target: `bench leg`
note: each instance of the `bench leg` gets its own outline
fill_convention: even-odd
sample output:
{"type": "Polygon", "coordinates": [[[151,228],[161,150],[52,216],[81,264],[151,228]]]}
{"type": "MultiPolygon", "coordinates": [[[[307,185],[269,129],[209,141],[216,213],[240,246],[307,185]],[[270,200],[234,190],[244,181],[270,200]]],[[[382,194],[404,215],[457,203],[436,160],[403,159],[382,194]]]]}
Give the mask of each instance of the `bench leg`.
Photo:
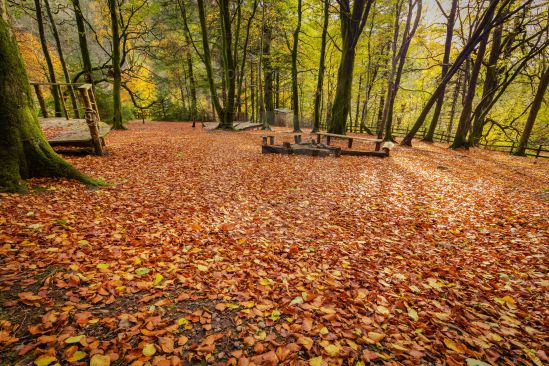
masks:
{"type": "Polygon", "coordinates": [[[300,136],[298,135],[294,135],[294,140],[295,144],[299,144],[300,140],[299,142],[299,138],[300,136]]]}
{"type": "Polygon", "coordinates": [[[329,147],[330,143],[330,139],[331,140],[330,136],[327,136],[326,139],[327,141],[326,143],[329,147]]]}
{"type": "Polygon", "coordinates": [[[375,151],[379,151],[381,147],[381,143],[380,142],[376,142],[375,151]]]}
{"type": "Polygon", "coordinates": [[[317,135],[317,144],[320,144],[321,142],[321,135],[319,135],[321,134],[317,135]]]}
{"type": "Polygon", "coordinates": [[[267,137],[265,136],[263,137],[262,138],[262,143],[263,145],[267,145],[267,137]]]}
{"type": "Polygon", "coordinates": [[[274,145],[274,138],[276,137],[272,136],[269,136],[269,141],[270,145],[274,145]]]}
{"type": "Polygon", "coordinates": [[[349,139],[348,142],[348,148],[352,148],[353,140],[354,139],[349,139]]]}

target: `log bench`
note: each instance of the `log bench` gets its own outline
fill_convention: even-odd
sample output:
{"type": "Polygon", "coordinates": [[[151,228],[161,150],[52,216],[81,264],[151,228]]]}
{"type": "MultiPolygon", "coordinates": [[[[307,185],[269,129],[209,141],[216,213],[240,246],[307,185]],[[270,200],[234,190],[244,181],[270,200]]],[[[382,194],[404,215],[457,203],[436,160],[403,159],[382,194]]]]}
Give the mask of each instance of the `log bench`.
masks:
{"type": "MultiPolygon", "coordinates": [[[[264,134],[266,135],[262,135],[262,141],[263,145],[267,145],[268,140],[269,144],[268,142],[269,145],[274,145],[275,138],[275,134],[264,134]]],[[[293,136],[295,144],[300,144],[302,141],[302,133],[289,133],[288,136],[293,136]]]]}

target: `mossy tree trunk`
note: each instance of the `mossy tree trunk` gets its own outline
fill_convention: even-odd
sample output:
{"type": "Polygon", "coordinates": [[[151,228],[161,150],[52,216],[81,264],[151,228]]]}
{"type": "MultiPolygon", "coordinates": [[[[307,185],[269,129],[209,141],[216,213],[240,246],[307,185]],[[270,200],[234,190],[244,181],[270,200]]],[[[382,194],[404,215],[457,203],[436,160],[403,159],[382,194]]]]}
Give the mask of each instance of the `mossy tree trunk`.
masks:
{"type": "Polygon", "coordinates": [[[190,90],[191,98],[191,107],[190,109],[192,121],[193,122],[192,127],[195,127],[198,112],[197,107],[197,101],[196,84],[193,67],[193,63],[191,51],[192,43],[191,36],[189,32],[185,3],[180,1],[179,3],[183,20],[185,24],[184,34],[186,46],[185,54],[188,71],[189,86],[190,90]]]}
{"type": "MultiPolygon", "coordinates": [[[[40,0],[35,0],[35,7],[36,19],[38,27],[39,35],[41,46],[47,66],[50,82],[54,84],[57,83],[54,66],[49,51],[46,38],[44,26],[42,13],[40,0]]],[[[57,85],[52,85],[51,90],[52,95],[54,100],[55,116],[60,118],[62,115],[62,110],[60,97],[59,92],[57,85]]]]}
{"type": "Polygon", "coordinates": [[[119,14],[118,4],[116,0],[108,0],[109,10],[111,17],[112,45],[112,58],[113,80],[113,112],[112,129],[118,130],[121,129],[125,129],[123,125],[121,106],[121,75],[120,58],[121,60],[120,46],[119,23],[118,24],[119,14]]]}
{"type": "Polygon", "coordinates": [[[56,154],[46,140],[39,126],[35,111],[27,74],[10,23],[5,0],[0,0],[0,65],[2,69],[9,71],[0,73],[0,109],[3,115],[0,119],[0,191],[18,192],[25,189],[20,180],[33,177],[59,177],[74,178],[89,184],[98,184],[90,178],[80,172],[56,154]]]}
{"type": "Polygon", "coordinates": [[[79,0],[72,0],[75,15],[75,19],[77,27],[78,32],[79,44],[82,60],[84,76],[86,83],[93,84],[92,66],[91,61],[86,35],[85,23],[79,0]]]}

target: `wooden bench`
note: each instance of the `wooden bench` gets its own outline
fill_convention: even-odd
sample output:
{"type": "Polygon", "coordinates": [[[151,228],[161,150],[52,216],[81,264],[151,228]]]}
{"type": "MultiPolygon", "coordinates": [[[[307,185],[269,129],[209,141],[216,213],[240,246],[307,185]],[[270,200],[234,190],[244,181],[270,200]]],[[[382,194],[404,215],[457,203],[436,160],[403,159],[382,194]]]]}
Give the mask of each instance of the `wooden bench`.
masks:
{"type": "Polygon", "coordinates": [[[352,148],[353,141],[355,140],[359,141],[372,142],[376,143],[376,145],[381,143],[383,141],[380,139],[376,139],[361,137],[336,134],[323,132],[314,132],[317,136],[317,143],[320,144],[322,136],[326,136],[326,144],[329,145],[332,137],[342,139],[346,139],[348,142],[348,148],[352,148]]]}

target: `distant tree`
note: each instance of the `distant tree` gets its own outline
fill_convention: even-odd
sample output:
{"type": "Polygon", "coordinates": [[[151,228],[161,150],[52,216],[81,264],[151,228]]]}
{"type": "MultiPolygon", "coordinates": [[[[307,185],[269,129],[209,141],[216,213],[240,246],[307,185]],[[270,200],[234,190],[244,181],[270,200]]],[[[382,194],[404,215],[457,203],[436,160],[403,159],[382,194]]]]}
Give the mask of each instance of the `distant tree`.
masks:
{"type": "Polygon", "coordinates": [[[112,129],[126,129],[123,125],[122,115],[121,92],[122,77],[121,74],[121,62],[120,39],[119,20],[120,16],[119,11],[119,6],[117,0],[108,0],[109,10],[111,18],[112,54],[112,66],[113,88],[112,94],[113,96],[113,112],[112,129]]]}

